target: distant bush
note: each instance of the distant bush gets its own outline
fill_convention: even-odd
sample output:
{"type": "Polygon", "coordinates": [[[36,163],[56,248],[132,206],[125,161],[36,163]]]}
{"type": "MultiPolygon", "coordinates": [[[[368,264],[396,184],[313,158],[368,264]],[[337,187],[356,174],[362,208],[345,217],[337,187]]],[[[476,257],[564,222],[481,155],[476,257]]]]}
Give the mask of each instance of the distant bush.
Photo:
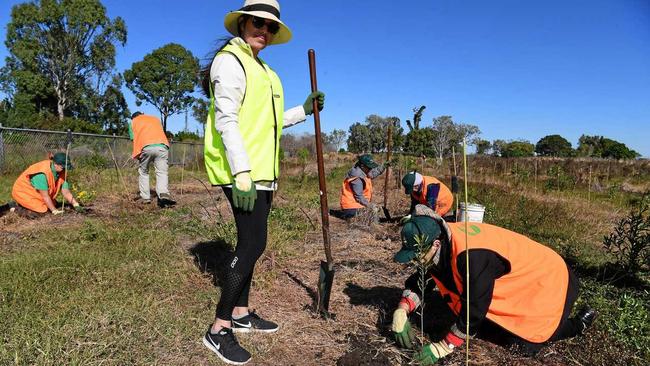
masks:
{"type": "Polygon", "coordinates": [[[603,242],[607,251],[615,257],[616,264],[622,268],[629,276],[636,276],[650,273],[650,194],[647,192],[639,202],[637,207],[633,208],[627,216],[619,221],[611,234],[605,237],[603,242]]]}

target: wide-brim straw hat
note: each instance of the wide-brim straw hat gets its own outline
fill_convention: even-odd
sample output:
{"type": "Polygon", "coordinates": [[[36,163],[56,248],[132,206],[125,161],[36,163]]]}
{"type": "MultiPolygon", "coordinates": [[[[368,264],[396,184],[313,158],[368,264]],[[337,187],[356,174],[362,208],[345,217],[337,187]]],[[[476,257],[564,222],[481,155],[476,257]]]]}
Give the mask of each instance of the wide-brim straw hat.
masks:
{"type": "Polygon", "coordinates": [[[292,38],[292,34],[290,30],[280,19],[280,8],[279,3],[275,0],[246,0],[243,7],[238,10],[229,12],[225,17],[224,22],[225,27],[233,36],[240,36],[238,28],[238,20],[240,16],[245,14],[271,20],[277,22],[280,27],[278,33],[274,35],[270,44],[280,44],[288,42],[292,38]]]}

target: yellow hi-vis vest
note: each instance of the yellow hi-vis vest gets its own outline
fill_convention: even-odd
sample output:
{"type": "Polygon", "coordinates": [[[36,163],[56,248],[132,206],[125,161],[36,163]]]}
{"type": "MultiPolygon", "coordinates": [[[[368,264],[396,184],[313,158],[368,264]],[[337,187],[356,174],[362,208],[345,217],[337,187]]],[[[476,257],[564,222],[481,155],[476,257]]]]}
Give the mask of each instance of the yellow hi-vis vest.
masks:
{"type": "MultiPolygon", "coordinates": [[[[258,63],[253,56],[250,46],[244,43],[240,45],[232,41],[219,53],[228,52],[235,56],[243,67],[246,77],[246,90],[238,116],[238,125],[249,160],[253,181],[275,181],[279,175],[279,158],[280,138],[283,125],[284,101],[282,85],[276,73],[262,61],[258,63]]],[[[214,185],[225,185],[232,184],[234,180],[226,155],[225,148],[220,134],[215,128],[215,98],[211,89],[211,97],[205,131],[204,155],[206,168],[210,182],[214,185]]]]}

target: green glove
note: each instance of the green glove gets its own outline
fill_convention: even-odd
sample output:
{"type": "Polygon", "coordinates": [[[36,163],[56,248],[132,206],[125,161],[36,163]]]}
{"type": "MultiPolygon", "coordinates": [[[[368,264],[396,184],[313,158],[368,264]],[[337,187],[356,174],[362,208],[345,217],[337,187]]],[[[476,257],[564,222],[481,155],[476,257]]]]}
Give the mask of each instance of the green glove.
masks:
{"type": "Polygon", "coordinates": [[[400,347],[405,348],[413,348],[413,340],[415,339],[408,317],[406,310],[401,308],[399,308],[394,311],[393,318],[391,329],[393,332],[396,340],[400,347]]]}
{"type": "Polygon", "coordinates": [[[249,172],[243,172],[236,175],[232,189],[233,203],[235,207],[247,212],[251,212],[253,209],[257,195],[256,189],[249,172]]]}
{"type": "Polygon", "coordinates": [[[442,358],[452,353],[453,349],[443,341],[423,346],[421,352],[417,354],[416,358],[419,362],[420,365],[428,366],[434,364],[442,358]]]}
{"type": "Polygon", "coordinates": [[[318,104],[318,110],[321,111],[324,107],[325,94],[323,92],[317,91],[310,94],[309,95],[303,105],[303,109],[304,109],[306,115],[311,115],[313,112],[313,100],[317,98],[318,104]]]}
{"type": "Polygon", "coordinates": [[[78,213],[85,213],[87,211],[86,208],[79,205],[75,205],[77,206],[74,206],[74,210],[78,213]]]}

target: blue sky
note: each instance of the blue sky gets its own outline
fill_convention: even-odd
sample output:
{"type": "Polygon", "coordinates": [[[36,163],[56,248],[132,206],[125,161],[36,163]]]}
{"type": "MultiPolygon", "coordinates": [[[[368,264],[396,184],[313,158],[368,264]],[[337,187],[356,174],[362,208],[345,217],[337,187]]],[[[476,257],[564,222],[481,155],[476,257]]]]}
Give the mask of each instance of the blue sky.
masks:
{"type": "MultiPolygon", "coordinates": [[[[283,21],[291,27],[295,38],[289,43],[264,49],[261,55],[278,73],[283,81],[287,106],[302,104],[310,88],[306,53],[309,48],[316,49],[319,87],[327,94],[326,108],[321,117],[324,130],[343,129],[370,114],[400,117],[403,123],[412,117],[412,107],[427,105],[422,122],[428,126],[436,115],[452,115],[455,121],[479,125],[484,139],[526,139],[534,143],[545,135],[560,134],[576,145],[580,134],[603,135],[623,142],[646,157],[650,155],[650,0],[526,0],[463,1],[453,0],[406,1],[293,1],[281,1],[283,21]]],[[[118,50],[117,69],[121,72],[153,50],[170,42],[181,43],[202,60],[220,37],[227,36],[222,20],[227,11],[239,8],[244,1],[221,0],[103,0],[110,17],[122,16],[128,25],[128,44],[118,50]]],[[[2,0],[0,7],[0,21],[4,40],[11,7],[22,1],[2,0]]],[[[169,125],[172,132],[184,128],[184,115],[171,117],[169,125]]],[[[286,131],[294,133],[314,131],[310,120],[286,131]]],[[[124,89],[132,111],[136,109],[132,93],[124,89]]],[[[197,129],[200,125],[190,117],[190,129],[197,129]]],[[[155,113],[154,109],[143,104],[143,111],[155,113]]],[[[0,57],[4,60],[6,49],[0,46],[0,57]]]]}

